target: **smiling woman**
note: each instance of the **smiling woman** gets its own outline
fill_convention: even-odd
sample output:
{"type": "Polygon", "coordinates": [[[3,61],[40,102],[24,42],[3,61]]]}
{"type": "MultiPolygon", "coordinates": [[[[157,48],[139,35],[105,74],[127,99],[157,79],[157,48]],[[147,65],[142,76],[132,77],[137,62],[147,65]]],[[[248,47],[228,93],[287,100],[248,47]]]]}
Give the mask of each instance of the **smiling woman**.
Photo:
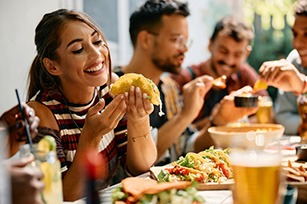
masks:
{"type": "Polygon", "coordinates": [[[33,141],[38,141],[45,135],[51,135],[57,141],[57,155],[61,163],[62,171],[64,200],[75,200],[84,196],[84,183],[81,165],[84,153],[90,149],[94,151],[105,162],[103,171],[108,170],[103,175],[103,184],[101,188],[106,187],[111,182],[113,175],[120,161],[124,169],[131,174],[136,175],[147,171],[156,159],[156,147],[150,135],[149,115],[153,110],[150,101],[144,97],[142,91],[137,87],[131,88],[125,93],[112,98],[109,93],[109,85],[111,81],[111,59],[108,46],[103,34],[90,17],[83,13],[64,9],[60,9],[53,12],[45,14],[35,31],[35,43],[37,50],[37,54],[31,66],[29,77],[30,81],[28,93],[29,105],[32,106],[40,119],[39,134],[33,141]],[[146,139],[133,142],[131,141],[141,135],[146,135],[146,139]]]}

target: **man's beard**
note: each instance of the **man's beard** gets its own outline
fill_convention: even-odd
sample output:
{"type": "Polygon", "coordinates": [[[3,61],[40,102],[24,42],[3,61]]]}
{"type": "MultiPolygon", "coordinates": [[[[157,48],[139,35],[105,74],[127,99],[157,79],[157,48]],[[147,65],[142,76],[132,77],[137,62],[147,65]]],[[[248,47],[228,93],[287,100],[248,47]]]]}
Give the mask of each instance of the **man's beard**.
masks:
{"type": "Polygon", "coordinates": [[[212,70],[216,76],[214,77],[218,77],[225,74],[228,75],[232,73],[236,70],[238,69],[236,65],[237,64],[229,65],[222,60],[217,61],[216,64],[217,66],[216,67],[214,62],[213,64],[213,60],[211,60],[211,64],[212,70]],[[221,66],[225,66],[224,65],[228,66],[227,69],[224,69],[220,67],[221,66]],[[221,69],[222,69],[227,72],[227,74],[225,73],[221,73],[221,69]],[[218,71],[218,69],[217,65],[218,67],[219,65],[220,69],[218,71]]]}
{"type": "Polygon", "coordinates": [[[222,60],[220,60],[216,63],[219,65],[223,65],[221,66],[225,65],[229,67],[229,69],[236,69],[236,65],[235,64],[231,65],[230,65],[226,63],[222,60]]]}
{"type": "Polygon", "coordinates": [[[169,58],[165,60],[160,59],[156,57],[153,57],[152,59],[152,63],[160,70],[164,72],[168,72],[174,74],[179,74],[181,70],[181,65],[177,66],[175,64],[171,63],[171,62],[170,58],[169,58]]]}

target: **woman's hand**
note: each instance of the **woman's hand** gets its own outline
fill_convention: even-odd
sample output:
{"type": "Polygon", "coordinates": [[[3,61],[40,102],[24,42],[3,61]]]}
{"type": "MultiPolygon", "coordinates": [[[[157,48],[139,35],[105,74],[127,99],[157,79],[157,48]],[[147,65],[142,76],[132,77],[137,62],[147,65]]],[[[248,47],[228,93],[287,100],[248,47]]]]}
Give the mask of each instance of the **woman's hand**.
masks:
{"type": "Polygon", "coordinates": [[[153,106],[150,102],[146,93],[142,93],[140,88],[132,86],[130,89],[130,91],[125,93],[125,102],[127,106],[126,113],[129,121],[132,121],[137,122],[145,119],[149,117],[148,116],[153,110],[153,106]]]}
{"type": "MultiPolygon", "coordinates": [[[[11,142],[18,141],[26,141],[27,139],[25,128],[25,124],[22,118],[22,114],[20,111],[18,106],[14,106],[14,107],[7,111],[1,116],[0,121],[6,129],[7,128],[8,128],[11,142]]],[[[35,115],[35,111],[31,107],[24,103],[22,103],[23,110],[28,124],[29,124],[29,128],[32,138],[34,138],[38,132],[37,128],[39,124],[39,118],[35,115]]]]}
{"type": "MultiPolygon", "coordinates": [[[[28,140],[26,133],[25,124],[22,118],[22,115],[20,111],[18,106],[14,106],[14,107],[7,111],[1,116],[0,121],[0,126],[2,125],[3,127],[8,129],[9,138],[8,143],[9,141],[8,147],[9,145],[9,155],[7,156],[11,156],[15,154],[18,150],[21,143],[22,142],[24,142],[28,140]]],[[[32,139],[36,136],[38,132],[37,128],[39,124],[40,120],[35,114],[35,112],[33,108],[32,108],[28,105],[24,103],[22,103],[23,110],[28,124],[29,125],[29,129],[32,139]]]]}
{"type": "Polygon", "coordinates": [[[94,138],[92,137],[96,137],[99,142],[101,138],[104,134],[108,133],[114,129],[125,114],[126,110],[126,106],[123,93],[119,95],[117,96],[105,107],[105,103],[104,99],[101,99],[96,105],[89,109],[89,110],[86,117],[85,124],[83,128],[82,133],[84,132],[88,133],[89,137],[94,138]]]}

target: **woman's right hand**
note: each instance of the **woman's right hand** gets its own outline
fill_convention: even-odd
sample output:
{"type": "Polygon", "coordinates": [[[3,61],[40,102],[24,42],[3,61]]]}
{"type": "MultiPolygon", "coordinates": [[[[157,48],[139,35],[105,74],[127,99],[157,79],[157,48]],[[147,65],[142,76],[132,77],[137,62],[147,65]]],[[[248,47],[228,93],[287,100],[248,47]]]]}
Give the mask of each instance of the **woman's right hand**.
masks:
{"type": "Polygon", "coordinates": [[[124,94],[117,95],[106,107],[104,99],[102,99],[94,106],[90,108],[87,114],[84,126],[82,130],[82,134],[84,132],[88,133],[89,137],[93,138],[93,137],[98,139],[99,142],[101,138],[104,134],[108,133],[114,129],[125,114],[126,112],[126,106],[124,98],[124,94]]]}

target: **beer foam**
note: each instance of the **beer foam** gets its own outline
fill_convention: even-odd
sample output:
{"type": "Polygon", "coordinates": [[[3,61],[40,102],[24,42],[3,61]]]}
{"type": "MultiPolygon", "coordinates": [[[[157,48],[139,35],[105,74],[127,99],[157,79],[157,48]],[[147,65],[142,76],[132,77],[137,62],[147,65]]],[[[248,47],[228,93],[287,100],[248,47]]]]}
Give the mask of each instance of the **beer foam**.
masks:
{"type": "Polygon", "coordinates": [[[261,151],[235,151],[230,154],[230,160],[232,165],[242,166],[251,167],[259,167],[264,166],[262,167],[273,166],[279,166],[281,162],[281,156],[277,153],[272,153],[261,151]]]}

